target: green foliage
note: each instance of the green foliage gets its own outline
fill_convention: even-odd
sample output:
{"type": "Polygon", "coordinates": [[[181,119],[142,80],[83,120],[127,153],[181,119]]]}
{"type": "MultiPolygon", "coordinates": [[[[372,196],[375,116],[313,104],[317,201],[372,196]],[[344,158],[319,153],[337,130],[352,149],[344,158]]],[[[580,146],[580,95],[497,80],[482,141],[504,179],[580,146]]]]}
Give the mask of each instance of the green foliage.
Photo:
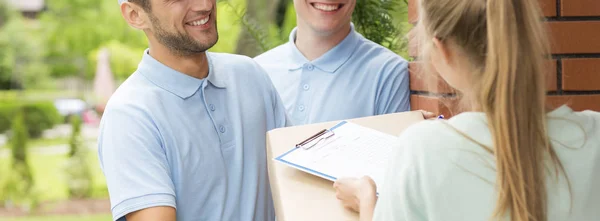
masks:
{"type": "MultiPolygon", "coordinates": [[[[11,13],[10,19],[3,24],[0,28],[0,89],[21,88],[52,88],[52,81],[49,81],[49,72],[43,55],[45,54],[45,47],[41,30],[34,22],[24,19],[20,15],[11,13]]],[[[3,10],[1,5],[0,11],[3,10]]]]}
{"type": "MultiPolygon", "coordinates": [[[[46,40],[48,48],[46,55],[47,60],[50,64],[51,75],[57,77],[80,76],[90,80],[94,77],[97,64],[97,53],[103,48],[107,48],[111,55],[110,61],[111,69],[117,81],[122,81],[135,71],[144,51],[148,46],[144,32],[130,27],[123,19],[116,1],[63,0],[48,0],[48,10],[42,14],[40,19],[44,30],[43,36],[48,36],[46,40]]],[[[232,8],[223,2],[219,2],[217,7],[219,36],[219,42],[209,51],[218,52],[234,52],[241,25],[234,18],[232,8]]],[[[240,0],[230,0],[234,3],[243,2],[240,0]]]]}
{"type": "Polygon", "coordinates": [[[241,6],[226,0],[222,0],[223,5],[232,9],[231,11],[236,19],[241,25],[245,32],[247,32],[257,44],[256,46],[261,50],[264,51],[268,50],[270,47],[269,36],[269,32],[261,25],[255,20],[246,15],[245,9],[246,7],[245,5],[241,6]]]}
{"type": "Polygon", "coordinates": [[[67,180],[66,180],[69,191],[69,195],[73,198],[86,198],[92,195],[93,180],[91,169],[86,158],[89,154],[88,148],[83,148],[83,144],[81,134],[81,126],[82,122],[79,116],[74,116],[71,118],[72,132],[69,144],[70,148],[69,154],[69,158],[65,167],[65,171],[67,180]]]}
{"type": "Polygon", "coordinates": [[[12,133],[10,140],[11,147],[12,169],[3,184],[2,189],[4,193],[2,196],[4,202],[8,204],[16,204],[29,209],[37,205],[37,200],[36,196],[32,190],[34,185],[33,178],[27,160],[27,148],[28,134],[24,114],[20,111],[15,118],[13,122],[11,131],[12,133]]]}
{"type": "Polygon", "coordinates": [[[19,109],[20,105],[16,102],[12,102],[0,101],[0,133],[7,132],[5,131],[9,130],[14,119],[14,117],[19,109]]]}
{"type": "Polygon", "coordinates": [[[104,214],[100,215],[66,215],[44,216],[38,216],[18,217],[2,219],[4,221],[103,221],[112,220],[112,216],[109,214],[104,214]]]}
{"type": "Polygon", "coordinates": [[[72,115],[70,120],[72,129],[72,132],[69,143],[70,149],[69,153],[69,157],[74,157],[78,151],[79,147],[82,145],[81,130],[82,122],[81,117],[74,115],[72,115]]]}
{"type": "Polygon", "coordinates": [[[10,101],[2,101],[0,104],[0,133],[4,132],[8,129],[6,125],[11,125],[19,114],[24,114],[24,120],[29,136],[33,138],[37,138],[41,136],[44,130],[50,129],[63,120],[52,102],[32,102],[10,101]]]}
{"type": "Polygon", "coordinates": [[[241,31],[241,26],[238,19],[236,16],[237,11],[237,7],[231,7],[240,5],[244,3],[244,1],[238,0],[218,0],[217,7],[217,23],[219,38],[218,43],[209,50],[212,52],[219,52],[232,53],[235,51],[238,38],[241,31]]]}
{"type": "Polygon", "coordinates": [[[55,107],[53,103],[49,102],[37,102],[24,105],[23,110],[26,115],[25,122],[29,128],[28,127],[29,135],[33,138],[37,138],[41,136],[43,131],[52,128],[57,124],[61,122],[62,118],[55,107]]]}
{"type": "Polygon", "coordinates": [[[123,81],[135,71],[142,57],[145,48],[133,48],[123,43],[113,40],[106,44],[101,46],[97,49],[92,51],[87,55],[89,64],[86,79],[93,79],[97,66],[97,61],[100,50],[104,49],[108,49],[110,56],[110,63],[111,71],[117,81],[123,81]]]}
{"type": "MultiPolygon", "coordinates": [[[[285,12],[284,21],[281,28],[273,21],[265,22],[261,22],[256,18],[249,16],[246,11],[246,1],[236,0],[219,0],[220,7],[227,8],[229,15],[228,19],[236,23],[251,39],[241,39],[235,38],[232,44],[233,45],[241,46],[235,42],[242,40],[244,44],[253,44],[261,52],[267,51],[288,41],[289,34],[296,25],[296,16],[293,4],[289,4],[285,12]]],[[[219,34],[223,31],[219,27],[219,34]]],[[[232,51],[238,51],[234,47],[232,51]]],[[[237,37],[242,38],[243,35],[237,37]]]]}
{"type": "MultiPolygon", "coordinates": [[[[11,77],[12,70],[14,65],[11,63],[13,55],[12,51],[9,51],[8,48],[10,47],[8,39],[6,35],[0,35],[0,88],[9,88],[13,83],[11,77]]],[[[13,12],[4,1],[0,1],[0,33],[3,33],[2,28],[13,16],[13,12]]]]}
{"type": "MultiPolygon", "coordinates": [[[[69,194],[67,181],[64,169],[69,158],[67,153],[55,155],[50,155],[32,151],[33,141],[28,143],[29,154],[28,159],[35,185],[34,189],[39,200],[43,202],[46,201],[61,201],[69,199],[69,194]]],[[[92,150],[86,158],[93,173],[93,192],[92,197],[95,199],[108,199],[108,194],[105,178],[99,165],[97,155],[92,150]]],[[[0,179],[4,179],[12,170],[9,156],[0,156],[0,179]]],[[[5,192],[0,189],[0,196],[5,192]]],[[[69,144],[67,139],[63,144],[69,144]]],[[[2,187],[2,182],[0,182],[0,188],[2,187]]]]}
{"type": "Polygon", "coordinates": [[[397,21],[396,16],[407,17],[407,12],[400,14],[400,10],[407,8],[407,4],[402,0],[358,0],[353,16],[353,23],[355,24],[356,30],[369,40],[389,48],[394,51],[397,51],[406,48],[398,48],[404,45],[398,45],[398,39],[402,33],[402,21],[397,21]]]}
{"type": "Polygon", "coordinates": [[[117,41],[133,50],[140,51],[147,47],[147,42],[143,32],[134,29],[128,26],[124,21],[120,13],[117,1],[60,0],[47,0],[48,10],[41,15],[40,20],[44,28],[48,50],[46,56],[51,65],[52,76],[60,77],[67,76],[88,76],[92,75],[95,66],[95,62],[87,62],[91,52],[96,50],[112,41],[117,41]]]}
{"type": "MultiPolygon", "coordinates": [[[[12,149],[12,153],[13,165],[27,165],[27,158],[26,149],[27,143],[29,136],[25,122],[24,112],[19,112],[13,121],[11,131],[12,135],[10,141],[12,149]]],[[[30,181],[31,179],[31,175],[28,171],[24,174],[26,179],[30,181]]]]}

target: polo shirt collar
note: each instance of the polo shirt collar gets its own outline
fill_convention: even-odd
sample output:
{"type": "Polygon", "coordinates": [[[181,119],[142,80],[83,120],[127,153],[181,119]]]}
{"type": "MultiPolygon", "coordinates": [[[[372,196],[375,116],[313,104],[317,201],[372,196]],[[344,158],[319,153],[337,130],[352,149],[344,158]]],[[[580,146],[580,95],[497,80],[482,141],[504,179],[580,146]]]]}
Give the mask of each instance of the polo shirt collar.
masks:
{"type": "MultiPolygon", "coordinates": [[[[159,87],[176,95],[183,99],[186,99],[194,95],[203,84],[206,79],[199,79],[177,71],[161,63],[149,55],[149,49],[146,49],[137,70],[150,81],[159,87]]],[[[207,80],[216,87],[221,88],[225,88],[226,86],[224,76],[217,75],[218,71],[214,71],[211,59],[208,52],[207,57],[209,65],[209,72],[207,80]]]]}
{"type": "Polygon", "coordinates": [[[346,37],[346,38],[333,48],[320,57],[311,62],[300,52],[295,44],[297,28],[293,29],[290,35],[288,44],[291,49],[291,60],[288,69],[291,70],[295,70],[301,68],[304,64],[309,63],[313,64],[316,67],[326,72],[333,73],[340,68],[343,64],[347,62],[354,52],[360,39],[360,35],[356,32],[353,24],[352,23],[350,33],[346,37]]]}

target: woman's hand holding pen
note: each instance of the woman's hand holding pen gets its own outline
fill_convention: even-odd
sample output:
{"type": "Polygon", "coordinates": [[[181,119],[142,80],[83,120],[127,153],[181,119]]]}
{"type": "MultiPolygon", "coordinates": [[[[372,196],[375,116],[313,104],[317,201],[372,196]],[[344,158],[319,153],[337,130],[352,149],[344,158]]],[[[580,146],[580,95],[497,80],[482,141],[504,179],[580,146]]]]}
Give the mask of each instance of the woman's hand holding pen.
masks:
{"type": "Polygon", "coordinates": [[[416,110],[422,113],[424,119],[428,120],[435,119],[443,119],[444,117],[443,115],[439,115],[439,116],[431,112],[430,112],[423,110],[416,110]]]}

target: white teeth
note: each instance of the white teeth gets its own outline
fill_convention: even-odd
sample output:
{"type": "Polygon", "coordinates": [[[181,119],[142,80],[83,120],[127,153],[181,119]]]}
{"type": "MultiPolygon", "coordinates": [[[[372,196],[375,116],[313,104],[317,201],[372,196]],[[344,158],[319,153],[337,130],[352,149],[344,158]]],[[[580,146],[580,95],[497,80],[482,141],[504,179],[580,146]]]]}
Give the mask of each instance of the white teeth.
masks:
{"type": "Polygon", "coordinates": [[[326,4],[314,3],[314,7],[317,9],[324,11],[328,11],[328,12],[338,10],[340,5],[330,5],[326,4]]]}
{"type": "Polygon", "coordinates": [[[188,25],[194,26],[198,26],[206,24],[210,19],[210,17],[206,17],[206,18],[200,20],[189,22],[188,25]]]}
{"type": "Polygon", "coordinates": [[[206,17],[206,18],[199,21],[200,24],[202,25],[206,24],[209,20],[210,17],[206,17]]]}

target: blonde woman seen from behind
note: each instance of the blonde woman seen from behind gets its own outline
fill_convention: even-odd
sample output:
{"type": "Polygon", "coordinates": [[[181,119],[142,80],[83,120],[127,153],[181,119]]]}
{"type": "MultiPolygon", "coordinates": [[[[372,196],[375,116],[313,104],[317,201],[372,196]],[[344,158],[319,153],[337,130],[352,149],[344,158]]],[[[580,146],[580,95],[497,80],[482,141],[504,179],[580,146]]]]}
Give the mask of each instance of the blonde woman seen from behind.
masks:
{"type": "Polygon", "coordinates": [[[545,63],[549,52],[537,1],[517,0],[420,0],[420,19],[416,28],[422,59],[429,73],[438,73],[450,85],[461,93],[468,110],[446,121],[438,120],[421,122],[407,129],[400,138],[398,150],[388,165],[385,183],[377,188],[369,177],[340,179],[334,185],[338,197],[345,206],[359,212],[361,220],[418,220],[463,221],[502,220],[526,221],[567,220],[581,221],[600,220],[600,113],[589,111],[575,112],[566,105],[550,111],[545,104],[545,63]]]}

